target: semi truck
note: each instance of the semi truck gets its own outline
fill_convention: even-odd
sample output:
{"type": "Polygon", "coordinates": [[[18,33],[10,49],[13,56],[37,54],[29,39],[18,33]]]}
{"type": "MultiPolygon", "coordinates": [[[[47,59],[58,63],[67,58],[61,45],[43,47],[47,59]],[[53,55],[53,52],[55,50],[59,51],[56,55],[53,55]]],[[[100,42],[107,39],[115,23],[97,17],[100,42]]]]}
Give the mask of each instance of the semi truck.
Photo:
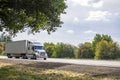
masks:
{"type": "Polygon", "coordinates": [[[37,42],[34,42],[26,40],[23,40],[19,41],[15,41],[6,43],[5,48],[5,52],[8,58],[13,58],[11,57],[19,58],[28,59],[28,58],[32,59],[43,58],[45,60],[46,60],[48,56],[47,55],[46,50],[45,52],[44,47],[41,43],[37,42]]]}

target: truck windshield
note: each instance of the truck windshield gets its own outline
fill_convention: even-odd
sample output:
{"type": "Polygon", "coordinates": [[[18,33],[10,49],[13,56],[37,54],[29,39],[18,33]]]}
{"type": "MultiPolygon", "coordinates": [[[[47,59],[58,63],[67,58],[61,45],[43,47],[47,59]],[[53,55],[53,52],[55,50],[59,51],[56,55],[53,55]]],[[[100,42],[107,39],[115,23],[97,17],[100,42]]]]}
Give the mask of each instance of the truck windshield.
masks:
{"type": "Polygon", "coordinates": [[[34,48],[38,50],[42,50],[43,48],[43,46],[34,46],[34,48]]]}

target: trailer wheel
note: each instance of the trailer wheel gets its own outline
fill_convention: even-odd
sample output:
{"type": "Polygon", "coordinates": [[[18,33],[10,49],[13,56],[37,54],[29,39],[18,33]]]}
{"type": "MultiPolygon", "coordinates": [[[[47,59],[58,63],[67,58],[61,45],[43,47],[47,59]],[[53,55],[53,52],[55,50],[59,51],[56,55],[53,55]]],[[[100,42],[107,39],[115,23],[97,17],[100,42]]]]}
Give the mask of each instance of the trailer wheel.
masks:
{"type": "Polygon", "coordinates": [[[36,61],[37,58],[35,54],[34,53],[33,58],[30,59],[35,59],[36,61]]]}
{"type": "Polygon", "coordinates": [[[28,58],[26,55],[22,55],[23,60],[24,59],[28,59],[28,58]]]}
{"type": "Polygon", "coordinates": [[[11,54],[7,54],[7,56],[8,58],[12,58],[11,54]]]}
{"type": "Polygon", "coordinates": [[[19,57],[14,57],[17,58],[21,58],[19,57]]]}

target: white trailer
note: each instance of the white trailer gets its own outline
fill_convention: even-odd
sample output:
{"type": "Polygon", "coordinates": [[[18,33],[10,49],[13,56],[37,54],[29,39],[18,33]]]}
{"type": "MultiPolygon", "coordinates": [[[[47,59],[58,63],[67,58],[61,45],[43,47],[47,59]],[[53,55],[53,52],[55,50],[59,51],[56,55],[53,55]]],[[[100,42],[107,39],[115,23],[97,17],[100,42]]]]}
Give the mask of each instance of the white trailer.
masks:
{"type": "Polygon", "coordinates": [[[25,59],[29,58],[33,59],[42,58],[45,60],[47,59],[47,54],[43,47],[43,45],[37,42],[32,42],[27,40],[23,40],[21,41],[17,41],[6,43],[5,50],[6,55],[7,53],[8,58],[12,58],[13,57],[18,58],[22,57],[21,58],[25,59]]]}

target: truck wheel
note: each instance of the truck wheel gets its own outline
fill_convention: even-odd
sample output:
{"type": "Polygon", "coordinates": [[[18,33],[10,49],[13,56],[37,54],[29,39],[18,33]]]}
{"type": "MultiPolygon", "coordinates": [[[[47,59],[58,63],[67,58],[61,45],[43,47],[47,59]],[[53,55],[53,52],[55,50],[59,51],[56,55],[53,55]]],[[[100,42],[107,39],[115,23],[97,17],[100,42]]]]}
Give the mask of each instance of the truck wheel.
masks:
{"type": "Polygon", "coordinates": [[[12,58],[11,54],[7,54],[7,56],[8,58],[12,58]]]}
{"type": "Polygon", "coordinates": [[[34,54],[32,59],[36,59],[35,60],[37,59],[35,54],[34,54]]]}
{"type": "Polygon", "coordinates": [[[23,60],[24,59],[28,59],[28,58],[26,55],[22,55],[23,60]]]}
{"type": "Polygon", "coordinates": [[[44,58],[45,61],[47,58],[44,58]]]}

